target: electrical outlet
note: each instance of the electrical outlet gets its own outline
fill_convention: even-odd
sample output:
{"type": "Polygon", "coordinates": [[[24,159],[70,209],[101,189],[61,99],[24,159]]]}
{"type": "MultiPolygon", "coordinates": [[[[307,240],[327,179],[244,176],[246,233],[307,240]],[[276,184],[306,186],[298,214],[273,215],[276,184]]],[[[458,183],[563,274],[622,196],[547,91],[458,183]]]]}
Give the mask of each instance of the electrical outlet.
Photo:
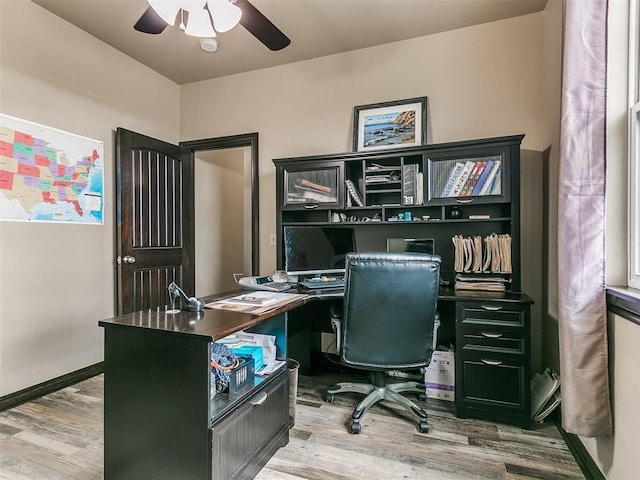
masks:
{"type": "Polygon", "coordinates": [[[275,233],[271,233],[269,238],[269,242],[270,246],[276,246],[276,235],[275,233]]]}

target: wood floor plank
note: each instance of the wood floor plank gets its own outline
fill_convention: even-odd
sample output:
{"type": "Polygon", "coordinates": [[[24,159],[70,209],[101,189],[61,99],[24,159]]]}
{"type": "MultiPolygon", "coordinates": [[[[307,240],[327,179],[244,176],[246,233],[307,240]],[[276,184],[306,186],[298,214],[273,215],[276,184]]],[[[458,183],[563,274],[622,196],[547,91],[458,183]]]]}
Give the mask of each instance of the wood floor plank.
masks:
{"type": "MultiPolygon", "coordinates": [[[[425,435],[418,431],[416,419],[403,408],[386,403],[372,407],[362,420],[362,432],[357,435],[349,434],[351,412],[362,396],[354,394],[336,395],[334,404],[325,402],[326,386],[341,380],[366,381],[366,376],[349,375],[333,371],[316,376],[299,378],[295,425],[290,432],[289,444],[278,451],[257,476],[256,480],[349,480],[362,478],[393,480],[571,480],[584,478],[556,427],[551,424],[536,425],[530,431],[507,425],[470,419],[456,419],[452,402],[430,400],[426,403],[431,431],[425,435]]],[[[102,375],[0,413],[0,480],[100,480],[103,476],[103,379],[102,375]]]]}

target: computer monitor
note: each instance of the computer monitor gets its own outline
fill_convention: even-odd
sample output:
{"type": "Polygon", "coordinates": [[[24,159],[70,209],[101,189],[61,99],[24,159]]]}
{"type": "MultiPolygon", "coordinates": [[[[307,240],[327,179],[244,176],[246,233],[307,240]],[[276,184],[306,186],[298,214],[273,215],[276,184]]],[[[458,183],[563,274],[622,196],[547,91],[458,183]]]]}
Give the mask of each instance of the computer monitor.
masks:
{"type": "Polygon", "coordinates": [[[423,238],[419,239],[413,238],[387,238],[387,251],[392,252],[417,252],[422,253],[435,254],[435,242],[433,238],[423,238]]]}
{"type": "Polygon", "coordinates": [[[344,274],[346,263],[346,254],[355,251],[355,241],[353,228],[343,227],[296,226],[284,226],[284,246],[285,268],[286,273],[290,275],[303,275],[344,274]]]}

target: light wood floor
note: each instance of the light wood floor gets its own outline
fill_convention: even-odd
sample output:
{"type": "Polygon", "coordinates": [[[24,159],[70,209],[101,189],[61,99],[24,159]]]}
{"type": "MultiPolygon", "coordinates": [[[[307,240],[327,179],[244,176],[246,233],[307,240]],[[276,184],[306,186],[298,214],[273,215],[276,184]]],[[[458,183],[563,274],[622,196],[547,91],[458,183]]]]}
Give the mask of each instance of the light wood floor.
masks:
{"type": "MultiPolygon", "coordinates": [[[[257,480],[391,479],[396,480],[540,479],[559,480],[584,478],[556,428],[551,424],[536,425],[531,431],[482,421],[455,419],[450,402],[429,400],[427,406],[432,431],[428,434],[420,434],[413,419],[403,410],[396,410],[386,405],[374,407],[362,420],[362,433],[358,435],[348,433],[349,417],[359,395],[337,395],[334,404],[324,402],[324,386],[334,382],[336,374],[327,374],[320,377],[300,377],[295,425],[290,434],[290,443],[275,455],[258,475],[257,480]]],[[[89,480],[102,478],[103,448],[102,400],[103,396],[103,376],[99,376],[4,412],[0,413],[0,480],[89,480]]]]}

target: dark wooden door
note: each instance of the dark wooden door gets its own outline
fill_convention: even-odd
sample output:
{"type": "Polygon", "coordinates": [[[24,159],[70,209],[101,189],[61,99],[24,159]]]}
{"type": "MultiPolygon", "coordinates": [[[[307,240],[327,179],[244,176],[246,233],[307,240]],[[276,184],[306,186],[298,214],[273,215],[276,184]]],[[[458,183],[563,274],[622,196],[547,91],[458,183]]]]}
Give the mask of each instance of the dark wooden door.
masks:
{"type": "Polygon", "coordinates": [[[193,295],[195,287],[195,273],[193,263],[194,243],[193,198],[193,163],[190,150],[120,128],[118,128],[116,141],[117,251],[117,311],[121,314],[171,305],[167,288],[171,282],[175,282],[189,295],[193,295]]]}

